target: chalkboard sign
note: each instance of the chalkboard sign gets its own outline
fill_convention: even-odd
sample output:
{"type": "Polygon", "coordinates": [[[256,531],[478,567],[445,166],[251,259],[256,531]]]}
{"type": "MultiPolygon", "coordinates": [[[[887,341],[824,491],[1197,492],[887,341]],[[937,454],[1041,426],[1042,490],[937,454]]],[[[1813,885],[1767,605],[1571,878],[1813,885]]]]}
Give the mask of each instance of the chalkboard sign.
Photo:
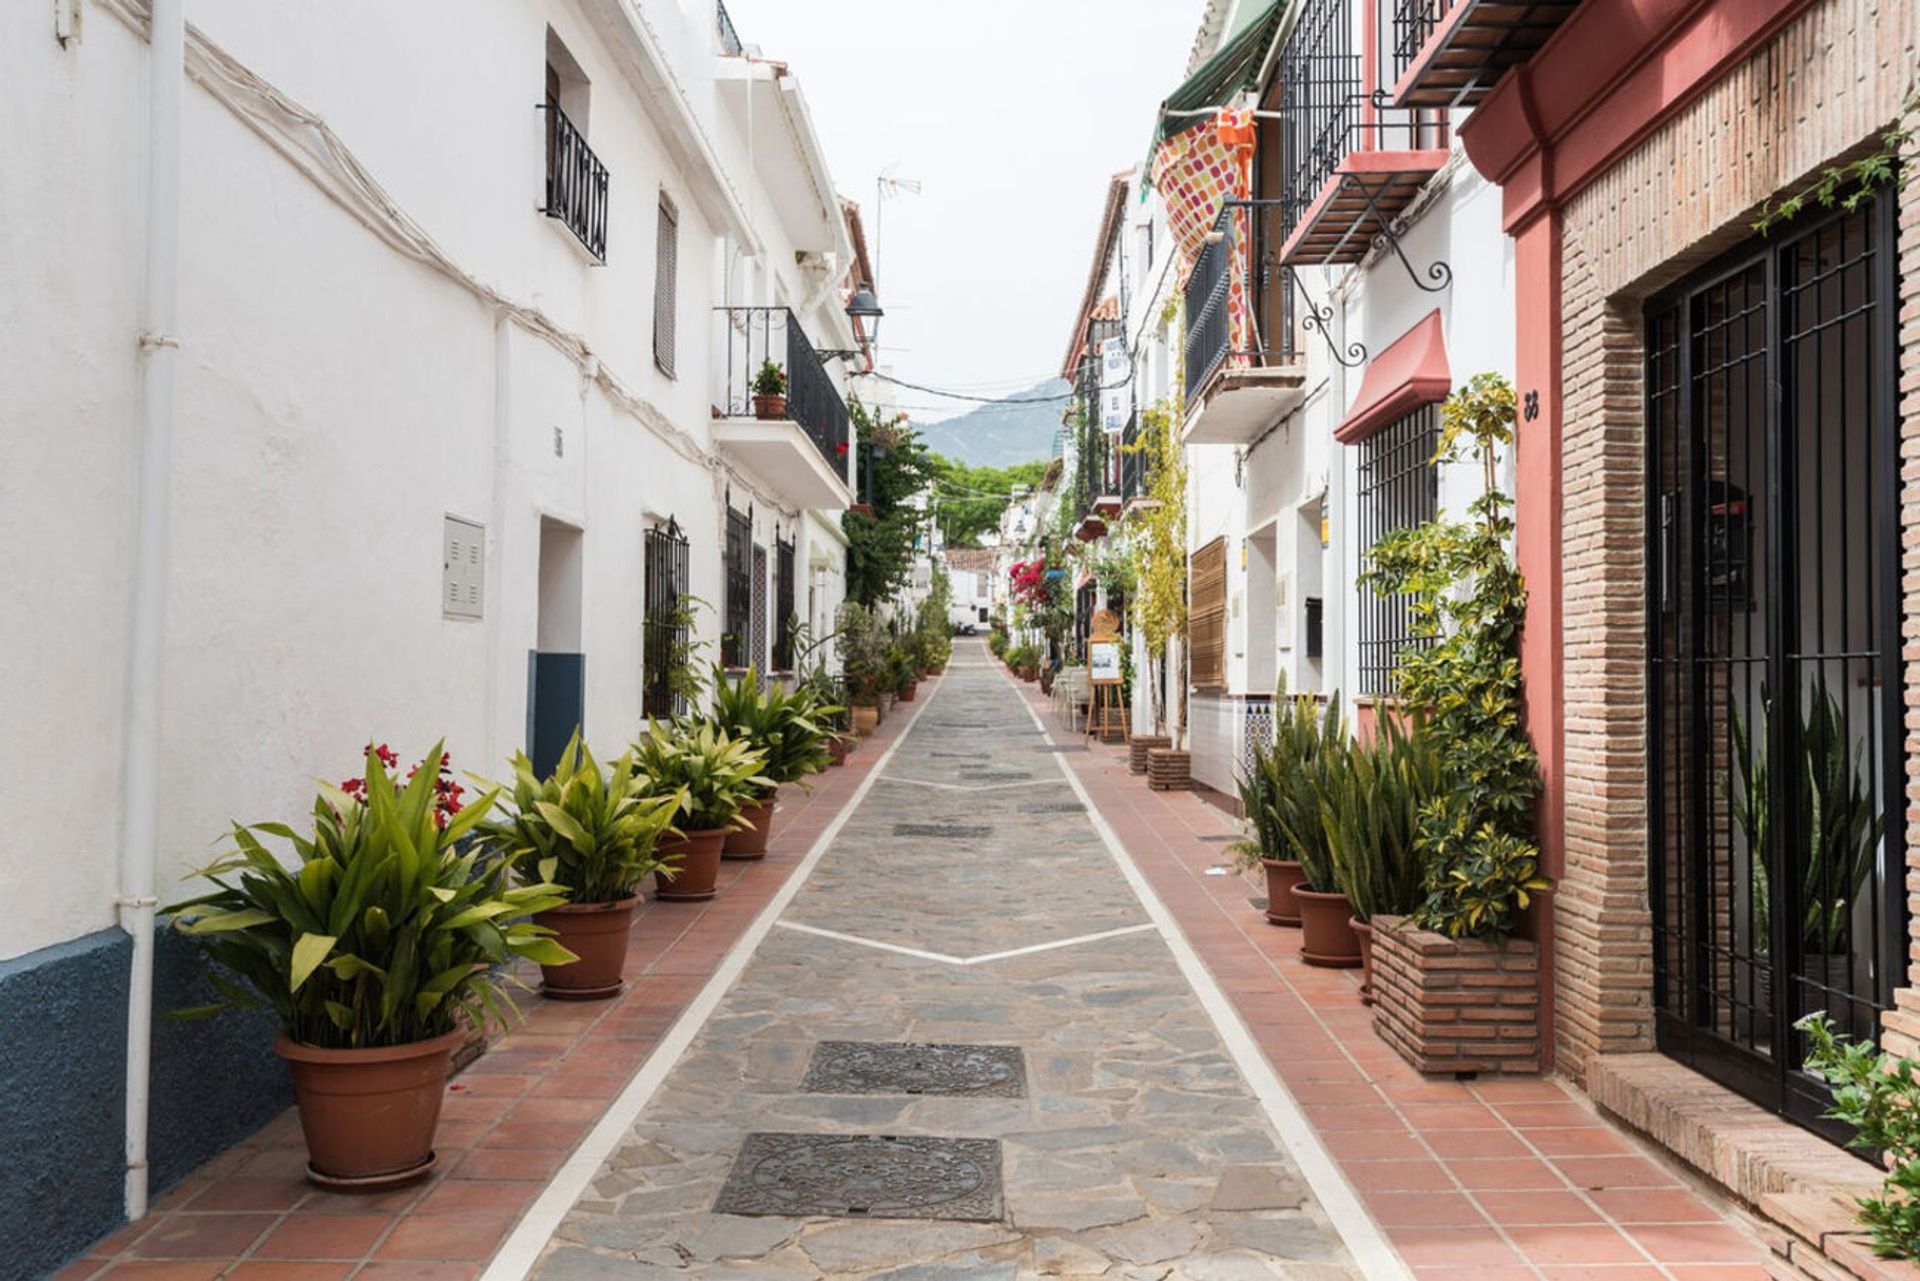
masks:
{"type": "Polygon", "coordinates": [[[1120,649],[1120,642],[1112,640],[1093,640],[1088,645],[1090,683],[1096,685],[1121,683],[1123,679],[1120,649]]]}

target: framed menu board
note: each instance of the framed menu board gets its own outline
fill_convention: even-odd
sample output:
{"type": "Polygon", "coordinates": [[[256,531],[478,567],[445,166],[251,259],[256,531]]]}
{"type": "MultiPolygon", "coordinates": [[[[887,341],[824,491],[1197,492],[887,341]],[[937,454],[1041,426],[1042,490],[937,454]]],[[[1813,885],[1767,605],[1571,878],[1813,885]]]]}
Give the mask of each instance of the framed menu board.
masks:
{"type": "Polygon", "coordinates": [[[1088,647],[1089,680],[1092,685],[1121,684],[1123,679],[1120,646],[1121,642],[1117,640],[1090,640],[1088,647]]]}

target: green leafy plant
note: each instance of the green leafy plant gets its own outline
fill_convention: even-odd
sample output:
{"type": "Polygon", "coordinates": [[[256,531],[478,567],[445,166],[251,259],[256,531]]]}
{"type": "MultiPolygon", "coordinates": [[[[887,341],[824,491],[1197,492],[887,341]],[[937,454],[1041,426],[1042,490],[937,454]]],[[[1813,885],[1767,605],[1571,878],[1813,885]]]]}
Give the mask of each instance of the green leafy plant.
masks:
{"type": "Polygon", "coordinates": [[[1920,1259],[1920,1083],[1913,1060],[1879,1052],[1871,1042],[1854,1040],[1838,1033],[1823,1011],[1799,1019],[1793,1026],[1808,1037],[1811,1047],[1805,1069],[1825,1082],[1833,1099],[1826,1116],[1854,1128],[1846,1144],[1853,1149],[1876,1154],[1888,1170],[1881,1195],[1857,1198],[1858,1220],[1867,1230],[1876,1253],[1885,1258],[1920,1259]]]}
{"type": "Polygon", "coordinates": [[[685,718],[669,723],[655,721],[634,745],[636,767],[645,780],[649,796],[672,798],[675,827],[684,832],[734,828],[739,826],[739,811],[775,785],[761,771],[765,757],[743,739],[734,738],[708,720],[685,718]]]}
{"type": "Polygon", "coordinates": [[[1398,717],[1389,713],[1378,718],[1373,739],[1351,745],[1343,762],[1332,761],[1322,774],[1321,816],[1336,883],[1354,905],[1355,917],[1364,922],[1382,914],[1406,914],[1418,908],[1423,894],[1423,874],[1418,847],[1419,813],[1445,790],[1446,778],[1431,738],[1422,733],[1418,724],[1403,728],[1398,717]]]}
{"type": "Polygon", "coordinates": [[[892,689],[893,674],[889,649],[890,641],[885,628],[871,610],[856,601],[848,601],[841,606],[838,629],[844,678],[853,703],[863,706],[875,706],[881,694],[892,689]]]}
{"type": "Polygon", "coordinates": [[[1311,695],[1288,695],[1283,687],[1274,700],[1274,729],[1271,743],[1255,747],[1252,770],[1241,780],[1241,795],[1255,833],[1255,852],[1245,857],[1248,864],[1261,858],[1298,861],[1308,889],[1328,894],[1338,890],[1326,826],[1322,819],[1323,799],[1333,794],[1335,774],[1347,768],[1351,745],[1336,693],[1323,710],[1311,695]]]}
{"type": "Polygon", "coordinates": [[[1007,652],[1009,643],[1007,635],[1004,631],[995,630],[988,633],[987,644],[990,651],[996,658],[1004,658],[1007,652]]]}
{"type": "Polygon", "coordinates": [[[731,683],[721,673],[716,673],[716,692],[710,718],[729,737],[746,742],[763,757],[759,772],[776,786],[800,782],[830,765],[825,745],[832,729],[824,718],[842,709],[818,701],[812,687],[804,685],[791,692],[760,688],[756,673],[750,669],[744,678],[731,683]]]}
{"type": "MultiPolygon", "coordinates": [[[[1786,851],[1800,866],[1800,902],[1805,906],[1800,943],[1809,955],[1844,955],[1850,952],[1853,903],[1871,875],[1885,820],[1863,775],[1864,747],[1855,743],[1844,709],[1821,682],[1803,694],[1804,708],[1798,743],[1800,762],[1792,777],[1799,828],[1786,843],[1786,851]]],[[[1782,852],[1772,833],[1765,713],[1758,738],[1752,736],[1737,704],[1731,710],[1735,788],[1730,789],[1730,808],[1746,839],[1752,883],[1754,950],[1763,955],[1771,949],[1771,888],[1782,852]]],[[[1771,709],[1771,697],[1763,686],[1760,696],[1762,709],[1771,709]]]]}
{"type": "Polygon", "coordinates": [[[675,818],[674,797],[648,795],[649,781],[637,772],[632,753],[624,754],[604,771],[576,732],[562,751],[552,773],[541,779],[524,753],[515,754],[512,792],[501,800],[505,816],[488,822],[480,830],[485,840],[509,862],[522,882],[560,886],[572,903],[609,903],[626,899],[660,863],[654,852],[656,843],[675,818]]]}
{"type": "MultiPolygon", "coordinates": [[[[482,823],[499,796],[492,790],[447,815],[440,800],[445,788],[437,768],[418,768],[405,783],[392,776],[382,748],[368,748],[364,776],[351,789],[322,785],[313,807],[310,836],[277,822],[232,827],[234,850],[198,873],[218,888],[164,909],[180,932],[199,938],[220,969],[212,979],[223,1000],[176,1015],[197,1018],[232,1006],[272,1007],[291,1041],[320,1048],[368,1048],[407,1044],[451,1032],[462,1010],[476,1022],[506,1021],[511,1005],[492,969],[517,957],[559,966],[577,958],[525,917],[566,902],[558,884],[509,885],[509,867],[464,838],[482,823]],[[287,867],[260,838],[284,840],[295,857],[287,867]]],[[[438,743],[426,760],[445,760],[438,743]]]]}
{"type": "Polygon", "coordinates": [[[863,507],[844,512],[841,523],[847,538],[847,592],[850,599],[870,608],[885,602],[909,581],[918,537],[927,515],[913,500],[926,490],[934,475],[929,453],[907,422],[905,413],[882,418],[854,396],[847,406],[861,451],[863,507]]]}
{"type": "Polygon", "coordinates": [[[1447,778],[1447,788],[1422,808],[1418,844],[1427,894],[1414,916],[1417,925],[1454,937],[1499,938],[1511,933],[1533,892],[1546,888],[1533,838],[1534,803],[1540,789],[1538,761],[1524,730],[1519,637],[1525,614],[1525,586],[1507,547],[1513,533],[1512,500],[1499,490],[1495,477],[1497,449],[1512,442],[1516,403],[1512,386],[1501,375],[1481,373],[1445,401],[1435,462],[1456,462],[1469,455],[1482,465],[1482,493],[1469,505],[1467,522],[1438,518],[1417,528],[1394,531],[1375,544],[1364,579],[1382,596],[1407,593],[1417,644],[1401,653],[1396,670],[1401,698],[1418,712],[1447,778]]]}
{"type": "Polygon", "coordinates": [[[1913,138],[1913,127],[1905,122],[1920,110],[1920,90],[1910,93],[1901,110],[1899,121],[1882,132],[1877,147],[1848,163],[1826,166],[1811,184],[1778,201],[1766,201],[1751,226],[1764,235],[1779,224],[1791,220],[1809,206],[1855,212],[1874,199],[1883,187],[1903,192],[1912,172],[1900,160],[1913,138]]]}
{"type": "MultiPolygon", "coordinates": [[[[1148,654],[1158,667],[1168,658],[1170,640],[1186,633],[1188,621],[1187,470],[1178,432],[1184,405],[1178,393],[1142,411],[1134,444],[1122,448],[1140,456],[1146,479],[1147,500],[1130,511],[1122,526],[1134,573],[1133,607],[1148,654]]],[[[1165,733],[1169,717],[1158,679],[1148,679],[1155,733],[1165,733]]],[[[1172,673],[1167,686],[1184,697],[1186,682],[1184,669],[1172,673]]],[[[1176,371],[1172,385],[1181,386],[1181,375],[1176,371]]],[[[1185,647],[1178,651],[1184,661],[1185,647]]]]}
{"type": "Polygon", "coordinates": [[[678,596],[672,606],[665,627],[647,627],[644,661],[649,670],[658,667],[667,673],[667,685],[677,711],[684,712],[701,704],[706,694],[704,653],[709,644],[698,636],[699,610],[711,607],[701,598],[686,594],[678,596]]]}
{"type": "Polygon", "coordinates": [[[762,365],[755,375],[752,384],[752,390],[755,394],[765,396],[784,396],[787,391],[787,378],[782,366],[768,358],[762,365]]]}

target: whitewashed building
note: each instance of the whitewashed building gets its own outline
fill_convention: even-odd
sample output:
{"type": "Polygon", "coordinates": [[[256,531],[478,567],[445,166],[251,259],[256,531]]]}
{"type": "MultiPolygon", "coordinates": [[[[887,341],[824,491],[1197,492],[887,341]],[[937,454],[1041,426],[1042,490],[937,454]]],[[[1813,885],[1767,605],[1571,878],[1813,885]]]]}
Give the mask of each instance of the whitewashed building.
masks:
{"type": "MultiPolygon", "coordinates": [[[[153,1034],[151,1115],[121,1082],[143,1078],[141,1018],[128,1045],[128,979],[139,1007],[154,899],[171,901],[231,820],[299,819],[316,777],[344,777],[370,739],[414,759],[444,737],[459,769],[501,774],[515,750],[552,751],[575,725],[613,751],[668,702],[661,662],[677,602],[696,596],[707,659],[768,669],[791,663],[790,617],[825,635],[845,590],[841,514],[855,493],[844,383],[871,356],[846,311],[858,258],[795,72],[750,50],[713,0],[523,0],[479,6],[193,0],[162,0],[151,44],[147,0],[63,0],[0,11],[0,385],[0,524],[8,609],[0,612],[1,768],[17,804],[0,856],[0,1037],[49,1097],[8,1101],[1,1247],[31,1273],[109,1228],[122,1209],[122,1116],[155,1192],[277,1110],[285,1087],[267,1035],[243,1024],[162,1026],[153,1034]],[[750,379],[770,357],[788,376],[786,410],[756,418],[750,379]],[[63,993],[62,1019],[35,1017],[47,991],[63,993]]],[[[193,997],[191,959],[162,941],[155,1005],[193,997]]]]}

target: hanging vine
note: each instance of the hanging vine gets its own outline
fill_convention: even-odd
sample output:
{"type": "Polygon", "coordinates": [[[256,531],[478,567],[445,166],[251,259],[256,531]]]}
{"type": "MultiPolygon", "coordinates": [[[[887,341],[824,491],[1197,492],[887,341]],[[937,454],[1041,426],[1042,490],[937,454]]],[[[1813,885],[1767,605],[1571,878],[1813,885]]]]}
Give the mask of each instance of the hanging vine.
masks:
{"type": "MultiPolygon", "coordinates": [[[[1148,501],[1133,510],[1125,522],[1126,546],[1133,563],[1134,605],[1149,655],[1158,663],[1167,657],[1169,641],[1185,633],[1187,625],[1187,473],[1177,428],[1182,416],[1182,399],[1178,392],[1143,411],[1135,442],[1123,448],[1142,457],[1148,501]]],[[[1164,732],[1167,718],[1158,680],[1149,679],[1156,733],[1164,732]]],[[[1175,688],[1185,690],[1184,661],[1176,675],[1175,688]]]]}

